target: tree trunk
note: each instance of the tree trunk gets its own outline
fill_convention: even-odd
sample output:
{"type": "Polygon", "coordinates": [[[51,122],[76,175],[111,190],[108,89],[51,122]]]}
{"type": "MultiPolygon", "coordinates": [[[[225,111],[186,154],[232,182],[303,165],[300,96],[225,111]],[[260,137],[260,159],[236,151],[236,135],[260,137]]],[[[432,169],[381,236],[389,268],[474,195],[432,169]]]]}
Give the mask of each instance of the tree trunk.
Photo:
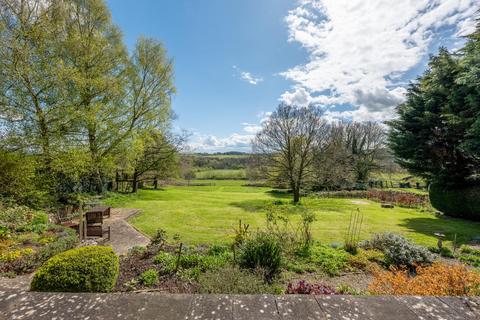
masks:
{"type": "Polygon", "coordinates": [[[101,170],[99,166],[100,162],[99,152],[97,144],[96,135],[96,129],[94,123],[90,123],[88,126],[88,134],[90,154],[93,168],[93,173],[96,192],[99,194],[103,193],[103,184],[102,179],[101,170]]]}
{"type": "Polygon", "coordinates": [[[133,174],[132,183],[132,193],[136,193],[138,189],[138,172],[135,170],[133,174]]]}
{"type": "Polygon", "coordinates": [[[295,187],[293,190],[293,203],[295,204],[299,202],[300,200],[300,189],[299,187],[295,187]]]}

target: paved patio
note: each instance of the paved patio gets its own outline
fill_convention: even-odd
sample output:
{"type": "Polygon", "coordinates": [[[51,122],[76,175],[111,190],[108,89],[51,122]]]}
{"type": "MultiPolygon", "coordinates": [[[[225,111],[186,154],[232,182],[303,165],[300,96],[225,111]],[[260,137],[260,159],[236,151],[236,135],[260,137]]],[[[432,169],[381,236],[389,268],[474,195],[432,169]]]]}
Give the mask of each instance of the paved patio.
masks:
{"type": "Polygon", "coordinates": [[[287,295],[283,296],[261,295],[169,295],[153,293],[94,294],[90,293],[43,293],[12,291],[0,291],[0,319],[68,319],[154,319],[215,320],[219,319],[234,320],[297,320],[338,319],[347,320],[378,319],[399,320],[422,319],[480,319],[480,298],[426,297],[369,297],[347,296],[309,296],[287,295]]]}

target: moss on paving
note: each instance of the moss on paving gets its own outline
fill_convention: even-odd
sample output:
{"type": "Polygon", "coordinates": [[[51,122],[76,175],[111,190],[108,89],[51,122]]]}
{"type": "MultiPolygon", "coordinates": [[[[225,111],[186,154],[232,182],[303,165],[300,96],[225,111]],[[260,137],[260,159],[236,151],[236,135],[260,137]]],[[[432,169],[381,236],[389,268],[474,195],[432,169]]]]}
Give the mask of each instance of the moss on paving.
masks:
{"type": "MultiPolygon", "coordinates": [[[[264,226],[265,214],[262,208],[275,200],[290,201],[279,193],[272,193],[270,188],[247,187],[243,185],[246,181],[212,181],[216,185],[200,186],[170,186],[160,190],[141,190],[135,195],[121,195],[110,198],[105,202],[116,207],[138,208],[142,210],[141,214],[129,220],[134,226],[149,235],[153,235],[158,228],[165,229],[170,237],[176,234],[180,236],[181,241],[190,244],[213,243],[227,243],[232,240],[233,228],[238,225],[238,220],[250,224],[250,231],[264,226]]],[[[304,198],[301,202],[316,212],[317,219],[313,224],[312,231],[315,239],[327,244],[343,241],[348,224],[351,211],[359,207],[365,216],[361,235],[361,239],[367,239],[372,233],[390,231],[400,233],[422,245],[432,246],[436,244],[435,232],[445,233],[450,241],[456,233],[458,243],[464,243],[475,237],[480,235],[480,224],[468,221],[435,216],[434,214],[417,209],[398,208],[388,209],[381,208],[379,203],[362,200],[369,204],[354,204],[351,199],[324,199],[304,198]]],[[[299,219],[295,215],[292,220],[299,219]]],[[[196,183],[204,182],[197,179],[196,183]]],[[[205,183],[213,184],[211,180],[205,183]]]]}

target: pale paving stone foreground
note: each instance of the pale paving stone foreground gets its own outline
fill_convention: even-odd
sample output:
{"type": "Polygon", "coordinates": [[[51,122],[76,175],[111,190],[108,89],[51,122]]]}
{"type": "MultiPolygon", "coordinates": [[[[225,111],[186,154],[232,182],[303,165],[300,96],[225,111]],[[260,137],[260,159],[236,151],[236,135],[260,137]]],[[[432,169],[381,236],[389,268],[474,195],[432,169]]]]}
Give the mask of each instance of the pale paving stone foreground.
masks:
{"type": "Polygon", "coordinates": [[[13,290],[0,291],[0,319],[53,319],[58,320],[83,319],[87,320],[106,319],[142,319],[225,320],[294,320],[340,319],[345,320],[380,319],[396,320],[423,319],[427,320],[474,319],[480,319],[480,298],[440,297],[391,297],[333,296],[315,296],[285,295],[281,296],[265,295],[195,295],[144,293],[113,293],[109,294],[91,293],[44,293],[13,290]]]}

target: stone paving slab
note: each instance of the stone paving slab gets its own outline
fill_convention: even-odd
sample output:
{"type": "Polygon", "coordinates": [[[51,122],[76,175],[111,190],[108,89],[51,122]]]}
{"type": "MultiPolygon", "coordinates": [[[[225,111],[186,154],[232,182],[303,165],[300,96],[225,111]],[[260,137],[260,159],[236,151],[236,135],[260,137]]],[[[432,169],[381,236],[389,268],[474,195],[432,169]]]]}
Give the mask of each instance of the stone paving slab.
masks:
{"type": "Polygon", "coordinates": [[[0,320],[15,319],[38,320],[68,320],[73,319],[96,320],[124,319],[197,320],[263,320],[287,320],[291,319],[306,320],[316,320],[339,319],[343,320],[424,319],[440,319],[444,320],[465,319],[480,319],[480,300],[476,298],[430,297],[372,297],[350,296],[311,296],[289,295],[278,296],[268,295],[196,295],[145,293],[113,293],[109,294],[81,293],[44,293],[9,290],[0,292],[0,320]]]}
{"type": "Polygon", "coordinates": [[[191,306],[189,311],[185,319],[188,320],[195,320],[199,319],[206,320],[233,320],[233,298],[228,295],[196,295],[191,306]]]}
{"type": "Polygon", "coordinates": [[[440,300],[453,310],[457,311],[460,315],[464,316],[464,319],[473,320],[480,318],[480,301],[477,301],[471,298],[466,298],[444,297],[439,297],[439,301],[440,300]]]}
{"type": "Polygon", "coordinates": [[[282,296],[278,296],[277,299],[276,298],[278,311],[282,319],[287,320],[295,320],[299,319],[310,320],[322,320],[326,319],[326,314],[320,307],[317,301],[314,296],[308,295],[286,295],[282,296]]]}
{"type": "Polygon", "coordinates": [[[456,320],[466,319],[465,314],[458,311],[446,304],[438,298],[434,297],[397,297],[396,299],[401,302],[408,306],[418,317],[423,317],[421,318],[427,320],[458,319],[456,320]]]}
{"type": "Polygon", "coordinates": [[[259,320],[281,320],[276,303],[275,296],[271,295],[235,295],[233,302],[233,312],[235,320],[248,320],[252,319],[259,320]]]}

